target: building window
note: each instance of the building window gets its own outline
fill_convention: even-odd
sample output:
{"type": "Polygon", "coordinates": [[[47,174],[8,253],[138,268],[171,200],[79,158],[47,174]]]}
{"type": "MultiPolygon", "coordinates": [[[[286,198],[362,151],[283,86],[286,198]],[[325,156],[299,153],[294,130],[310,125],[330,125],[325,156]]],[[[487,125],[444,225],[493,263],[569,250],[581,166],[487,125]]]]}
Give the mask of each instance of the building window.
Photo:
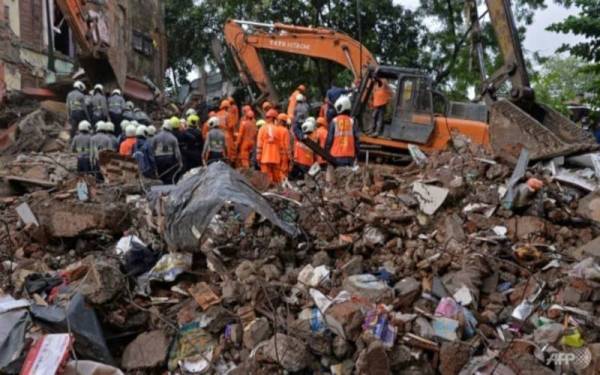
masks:
{"type": "Polygon", "coordinates": [[[148,36],[140,32],[134,31],[132,41],[132,46],[135,51],[148,56],[152,56],[154,52],[154,47],[152,39],[148,36]]]}

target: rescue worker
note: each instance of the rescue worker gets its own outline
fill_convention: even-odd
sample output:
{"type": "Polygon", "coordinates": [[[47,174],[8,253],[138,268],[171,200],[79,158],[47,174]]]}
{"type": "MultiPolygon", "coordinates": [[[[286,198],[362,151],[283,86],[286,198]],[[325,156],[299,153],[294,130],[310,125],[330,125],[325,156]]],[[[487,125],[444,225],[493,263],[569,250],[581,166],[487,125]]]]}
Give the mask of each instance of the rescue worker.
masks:
{"type": "MultiPolygon", "coordinates": [[[[257,140],[255,140],[253,148],[251,152],[251,157],[252,165],[255,170],[260,170],[260,166],[258,161],[257,158],[257,140]]],[[[266,125],[266,121],[261,119],[256,122],[256,127],[257,135],[262,126],[266,125]]]]}
{"type": "Polygon", "coordinates": [[[309,117],[304,122],[301,127],[303,135],[301,139],[297,139],[294,145],[294,165],[291,174],[292,178],[303,178],[310,168],[315,162],[316,160],[314,152],[302,142],[302,139],[307,138],[314,142],[318,142],[318,137],[316,131],[316,122],[313,117],[309,117]]]}
{"type": "Polygon", "coordinates": [[[119,154],[125,156],[129,156],[133,155],[134,149],[136,142],[136,127],[132,125],[128,125],[125,131],[125,135],[126,139],[120,144],[119,150],[119,154]]]}
{"type": "Polygon", "coordinates": [[[99,121],[96,125],[96,133],[91,137],[90,142],[90,158],[92,167],[92,171],[96,172],[97,179],[101,179],[102,177],[99,172],[99,159],[98,157],[101,150],[114,150],[114,143],[112,138],[108,134],[108,127],[107,123],[103,121],[99,121]]]}
{"type": "Polygon", "coordinates": [[[77,153],[77,171],[80,173],[87,173],[91,172],[90,154],[91,128],[91,124],[86,120],[82,120],[78,126],[78,134],[74,136],[71,142],[71,152],[77,153]]]}
{"type": "Polygon", "coordinates": [[[126,136],[125,131],[126,133],[126,129],[131,123],[127,120],[122,120],[120,124],[121,132],[117,138],[119,145],[125,140],[126,136]]]}
{"type": "Polygon", "coordinates": [[[119,142],[116,136],[114,135],[115,127],[113,123],[107,120],[106,124],[107,134],[111,140],[113,145],[112,150],[117,151],[119,150],[119,142]]]}
{"type": "Polygon", "coordinates": [[[130,101],[128,101],[125,103],[125,107],[123,112],[122,115],[123,118],[131,122],[131,121],[135,120],[135,116],[133,111],[134,109],[134,103],[130,101]]]}
{"type": "Polygon", "coordinates": [[[230,116],[232,117],[231,122],[237,127],[238,123],[239,125],[240,117],[239,108],[233,97],[230,96],[226,99],[229,101],[230,105],[230,116]]]}
{"type": "Polygon", "coordinates": [[[332,157],[336,159],[337,166],[352,166],[355,162],[358,155],[360,145],[359,144],[358,131],[354,119],[350,116],[351,108],[351,100],[346,96],[341,96],[335,104],[335,109],[338,114],[332,121],[329,127],[327,141],[326,139],[325,151],[329,153],[332,157]]]}
{"type": "MultiPolygon", "coordinates": [[[[318,117],[316,122],[317,128],[315,131],[319,145],[324,151],[328,133],[326,118],[322,117],[318,117]]],[[[322,167],[326,165],[326,161],[319,155],[315,155],[316,161],[322,167]]]]}
{"type": "MultiPolygon", "coordinates": [[[[120,90],[118,89],[114,89],[111,94],[107,101],[108,107],[109,117],[112,123],[120,125],[123,119],[123,112],[125,109],[125,101],[120,90]]],[[[118,127],[115,135],[118,137],[120,136],[122,132],[120,127],[118,127]]]]}
{"type": "Polygon", "coordinates": [[[299,85],[295,91],[290,95],[288,103],[287,114],[290,119],[293,119],[297,103],[298,95],[302,95],[305,93],[306,89],[304,85],[299,85]]]}
{"type": "Polygon", "coordinates": [[[268,101],[263,102],[263,103],[261,107],[264,115],[266,116],[266,113],[271,109],[273,109],[273,105],[268,101]]]}
{"type": "Polygon", "coordinates": [[[235,123],[232,122],[232,118],[230,114],[230,104],[228,100],[223,100],[220,105],[220,108],[216,115],[219,119],[219,123],[222,130],[225,136],[226,146],[226,156],[232,164],[235,160],[235,143],[234,134],[235,123]]]}
{"type": "Polygon", "coordinates": [[[216,112],[215,111],[211,111],[209,112],[209,116],[208,118],[204,123],[201,131],[203,139],[206,139],[209,129],[208,120],[209,119],[216,116],[216,112]]]}
{"type": "Polygon", "coordinates": [[[341,88],[334,85],[326,92],[326,104],[327,102],[326,120],[329,125],[337,113],[335,108],[335,104],[340,97],[347,95],[351,93],[350,89],[341,88]]]}
{"type": "MultiPolygon", "coordinates": [[[[92,117],[93,108],[92,103],[92,98],[94,94],[94,90],[90,90],[88,94],[86,95],[85,96],[85,106],[88,116],[88,117],[91,121],[92,117]]],[[[91,122],[93,127],[95,126],[95,122],[91,122]]]]}
{"type": "Polygon", "coordinates": [[[297,123],[301,126],[308,117],[309,117],[309,113],[310,109],[308,104],[306,101],[306,97],[302,94],[298,94],[296,98],[297,103],[292,119],[295,124],[297,123]]]}
{"type": "Polygon", "coordinates": [[[182,166],[182,160],[178,142],[171,127],[172,121],[168,121],[163,124],[162,129],[153,139],[151,143],[152,149],[155,159],[158,176],[164,184],[171,184],[175,182],[174,179],[182,166]]]}
{"type": "Polygon", "coordinates": [[[184,168],[186,171],[200,166],[202,165],[202,160],[203,140],[201,131],[199,128],[199,124],[200,120],[199,116],[194,114],[189,116],[187,120],[188,127],[183,132],[184,137],[181,137],[187,146],[182,149],[182,156],[184,164],[184,168]],[[183,152],[184,148],[186,152],[183,152]]]}
{"type": "Polygon", "coordinates": [[[135,129],[135,137],[136,141],[133,150],[133,156],[138,163],[139,170],[142,175],[149,178],[156,178],[156,165],[154,156],[152,150],[151,143],[147,139],[150,130],[145,126],[141,125],[135,129]]]}
{"type": "Polygon", "coordinates": [[[271,108],[266,114],[266,124],[262,126],[258,132],[257,143],[257,151],[256,156],[261,172],[267,176],[270,184],[278,183],[280,180],[280,167],[282,158],[281,143],[281,133],[278,126],[274,123],[277,116],[277,111],[271,108]]]}
{"type": "Polygon", "coordinates": [[[236,141],[236,150],[239,156],[239,166],[244,169],[250,169],[250,156],[254,147],[256,142],[257,130],[256,123],[254,119],[254,115],[253,110],[249,109],[244,113],[244,117],[240,125],[240,126],[236,141]]]}
{"type": "Polygon", "coordinates": [[[220,124],[220,118],[213,115],[207,122],[209,127],[209,131],[205,140],[202,152],[202,158],[205,166],[218,161],[222,161],[226,159],[226,140],[225,135],[220,124]]]}
{"type": "Polygon", "coordinates": [[[188,118],[193,115],[197,115],[197,111],[193,108],[190,108],[186,110],[185,115],[185,116],[183,117],[188,118]]]}
{"type": "Polygon", "coordinates": [[[94,93],[91,99],[92,112],[91,117],[93,122],[95,123],[99,121],[108,121],[108,109],[107,100],[105,95],[103,86],[100,84],[96,84],[93,91],[94,93]]]}
{"type": "Polygon", "coordinates": [[[286,113],[282,113],[277,116],[277,122],[276,120],[277,128],[279,133],[281,157],[281,162],[279,170],[279,175],[278,182],[282,182],[287,178],[290,171],[290,163],[292,158],[292,154],[293,138],[290,134],[289,123],[289,118],[286,113]]]}
{"type": "Polygon", "coordinates": [[[151,120],[149,116],[143,111],[139,108],[135,108],[133,112],[134,118],[138,123],[148,126],[151,125],[151,120]]]}
{"type": "Polygon", "coordinates": [[[375,128],[374,133],[375,136],[379,136],[383,135],[384,125],[384,119],[385,109],[390,99],[391,93],[389,87],[383,82],[379,80],[373,92],[372,101],[371,105],[373,109],[373,123],[375,128]]]}
{"type": "Polygon", "coordinates": [[[156,127],[153,125],[151,125],[146,128],[147,133],[146,140],[149,141],[155,136],[156,132],[156,127]]]}
{"type": "Polygon", "coordinates": [[[70,133],[71,138],[74,137],[80,123],[85,120],[89,120],[85,100],[86,95],[84,93],[86,88],[84,83],[80,81],[76,81],[73,85],[73,90],[69,92],[66,98],[66,102],[68,114],[68,119],[71,126],[70,133]]]}

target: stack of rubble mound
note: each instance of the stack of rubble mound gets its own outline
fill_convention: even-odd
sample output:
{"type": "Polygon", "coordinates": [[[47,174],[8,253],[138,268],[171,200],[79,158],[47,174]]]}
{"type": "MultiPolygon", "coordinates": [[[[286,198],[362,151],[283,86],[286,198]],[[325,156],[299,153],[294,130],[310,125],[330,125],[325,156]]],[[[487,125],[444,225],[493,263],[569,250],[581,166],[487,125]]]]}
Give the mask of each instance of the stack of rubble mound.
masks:
{"type": "Polygon", "coordinates": [[[1,372],[16,373],[22,365],[43,363],[50,374],[62,366],[86,375],[101,368],[108,373],[173,373],[264,374],[285,372],[347,374],[551,374],[558,372],[590,375],[600,373],[600,264],[599,195],[588,190],[597,184],[596,156],[588,156],[590,162],[565,158],[530,164],[525,150],[516,166],[500,164],[480,149],[463,142],[458,150],[418,158],[408,167],[366,166],[323,172],[261,194],[245,177],[219,163],[190,172],[175,186],[159,186],[119,195],[118,187],[77,179],[52,191],[37,191],[4,201],[2,217],[7,221],[0,244],[5,278],[0,306],[0,341],[8,354],[0,356],[1,372]],[[40,351],[53,342],[54,351],[40,351]],[[78,361],[71,359],[70,348],[77,354],[78,361]]]}

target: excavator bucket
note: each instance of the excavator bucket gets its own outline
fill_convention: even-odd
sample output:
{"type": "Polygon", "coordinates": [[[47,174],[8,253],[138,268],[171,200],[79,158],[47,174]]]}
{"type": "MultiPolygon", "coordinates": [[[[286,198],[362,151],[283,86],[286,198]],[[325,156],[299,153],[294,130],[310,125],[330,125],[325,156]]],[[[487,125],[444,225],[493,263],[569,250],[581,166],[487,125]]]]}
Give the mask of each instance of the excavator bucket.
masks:
{"type": "Polygon", "coordinates": [[[548,159],[559,156],[565,156],[594,151],[600,149],[591,135],[564,116],[558,112],[542,104],[536,103],[531,103],[530,108],[526,111],[509,100],[501,99],[490,105],[489,133],[491,146],[497,155],[511,162],[516,162],[522,148],[526,148],[530,152],[531,160],[548,159]]]}

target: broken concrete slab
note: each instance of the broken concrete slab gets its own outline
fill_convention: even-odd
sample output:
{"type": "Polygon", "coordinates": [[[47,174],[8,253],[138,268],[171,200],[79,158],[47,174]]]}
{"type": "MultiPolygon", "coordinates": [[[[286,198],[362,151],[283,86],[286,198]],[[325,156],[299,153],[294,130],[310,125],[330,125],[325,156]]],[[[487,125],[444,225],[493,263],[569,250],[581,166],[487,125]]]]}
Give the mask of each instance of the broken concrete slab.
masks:
{"type": "Polygon", "coordinates": [[[412,190],[419,204],[421,211],[428,215],[432,215],[441,207],[449,193],[448,189],[432,185],[428,185],[420,182],[414,182],[412,190]]]}
{"type": "Polygon", "coordinates": [[[127,370],[144,369],[150,369],[165,363],[169,346],[169,341],[162,330],[155,330],[149,332],[143,333],[134,339],[125,349],[121,363],[122,367],[127,370]]]}
{"type": "Polygon", "coordinates": [[[393,298],[393,290],[384,282],[377,279],[374,275],[368,274],[361,274],[357,275],[352,275],[343,280],[342,286],[344,289],[352,294],[361,296],[375,303],[381,303],[390,302],[393,298]]]}
{"type": "Polygon", "coordinates": [[[274,362],[279,364],[285,370],[293,372],[297,372],[310,366],[311,356],[307,349],[306,344],[294,337],[278,333],[270,339],[262,350],[265,356],[274,362]]]}
{"type": "Polygon", "coordinates": [[[589,194],[583,198],[579,200],[578,204],[577,213],[581,216],[587,219],[597,221],[595,222],[600,222],[600,191],[596,191],[589,194]]]}

